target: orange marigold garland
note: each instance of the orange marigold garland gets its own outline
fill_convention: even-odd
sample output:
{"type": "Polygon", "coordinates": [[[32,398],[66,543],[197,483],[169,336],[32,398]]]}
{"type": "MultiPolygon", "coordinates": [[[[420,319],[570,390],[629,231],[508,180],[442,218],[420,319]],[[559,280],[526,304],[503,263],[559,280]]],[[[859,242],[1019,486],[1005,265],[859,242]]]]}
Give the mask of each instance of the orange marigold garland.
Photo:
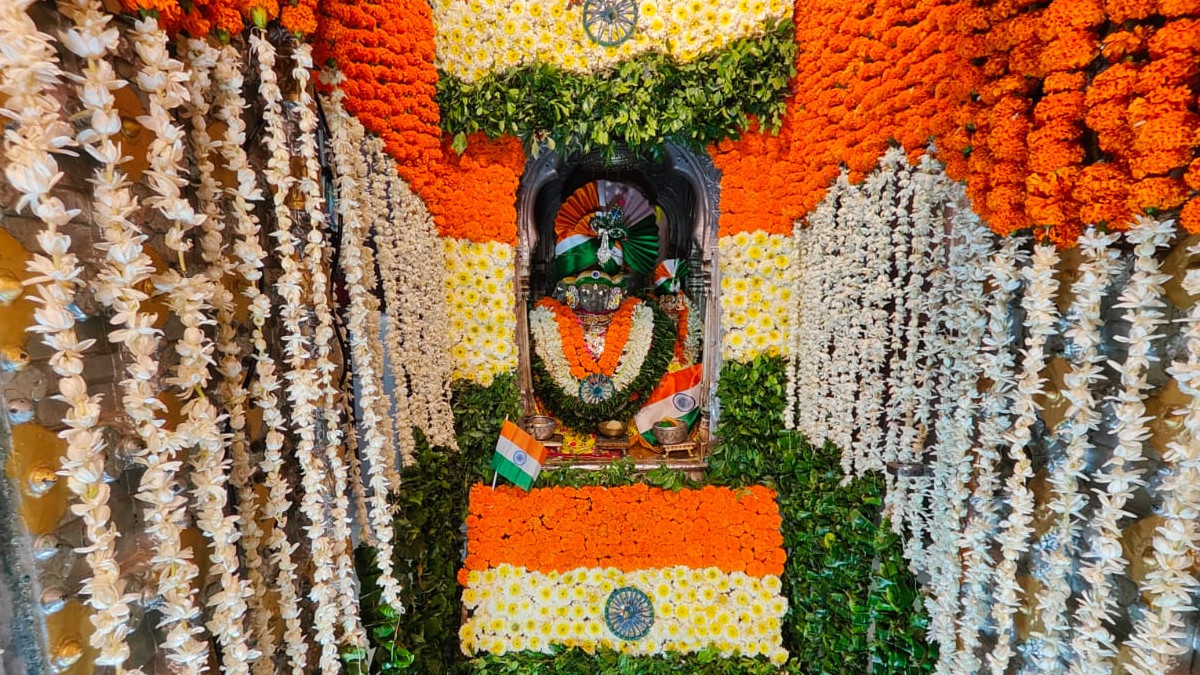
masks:
{"type": "Polygon", "coordinates": [[[714,567],[728,573],[741,572],[753,576],[782,574],[786,556],[782,547],[781,522],[774,491],[760,485],[738,490],[710,486],[697,490],[666,491],[642,485],[612,488],[544,488],[528,493],[513,487],[490,488],[480,483],[471,488],[467,521],[468,551],[458,580],[465,585],[469,572],[507,563],[542,572],[564,571],[579,567],[611,567],[624,571],[680,565],[696,568],[714,567]]]}
{"type": "Polygon", "coordinates": [[[536,306],[546,308],[554,315],[563,343],[563,351],[570,368],[571,375],[581,381],[590,374],[599,373],[611,377],[616,369],[629,338],[634,311],[642,301],[635,297],[626,298],[613,315],[606,336],[603,352],[597,360],[586,346],[582,322],[557,299],[547,297],[538,302],[536,306]]]}
{"type": "Polygon", "coordinates": [[[318,63],[336,67],[343,77],[339,85],[346,93],[345,106],[367,129],[383,138],[387,152],[397,161],[398,172],[427,205],[442,236],[481,242],[494,241],[516,244],[515,195],[525,161],[524,147],[514,136],[490,141],[481,135],[471,136],[465,153],[459,156],[442,137],[438,108],[434,99],[438,74],[434,64],[434,30],[430,7],[422,0],[328,0],[319,4],[314,49],[318,63]]]}
{"type": "Polygon", "coordinates": [[[874,166],[892,141],[919,155],[932,136],[949,131],[959,121],[956,115],[978,79],[954,27],[963,9],[954,0],[924,0],[906,3],[879,3],[868,0],[822,0],[797,4],[794,15],[799,49],[794,90],[779,136],[750,132],[738,141],[724,141],[710,149],[722,177],[720,230],[723,236],[758,229],[773,234],[791,234],[793,222],[813,210],[844,163],[850,169],[852,180],[861,180],[874,166]]]}

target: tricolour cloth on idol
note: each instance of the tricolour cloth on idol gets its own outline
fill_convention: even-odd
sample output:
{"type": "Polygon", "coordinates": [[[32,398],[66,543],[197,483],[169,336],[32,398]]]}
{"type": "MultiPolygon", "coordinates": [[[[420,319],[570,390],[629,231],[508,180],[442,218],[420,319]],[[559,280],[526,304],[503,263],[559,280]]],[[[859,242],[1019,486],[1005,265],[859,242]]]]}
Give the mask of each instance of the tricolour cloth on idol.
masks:
{"type": "Polygon", "coordinates": [[[689,269],[686,259],[673,258],[661,261],[655,268],[653,279],[655,289],[658,294],[670,294],[679,292],[681,288],[683,279],[688,275],[689,269]]]}
{"type": "Polygon", "coordinates": [[[665,375],[648,399],[648,403],[634,416],[634,424],[639,434],[648,442],[653,443],[655,439],[652,432],[654,425],[663,419],[670,418],[678,419],[691,428],[700,415],[699,403],[702,377],[702,363],[694,365],[665,375]]]}
{"type": "Polygon", "coordinates": [[[539,473],[546,458],[547,451],[537,440],[507,419],[503,425],[492,462],[492,468],[500,475],[527,491],[531,488],[539,473]]]}
{"type": "Polygon", "coordinates": [[[575,191],[563,204],[555,220],[556,255],[556,271],[559,278],[569,277],[596,265],[609,274],[619,273],[626,266],[638,274],[649,274],[654,267],[659,249],[657,218],[654,208],[638,190],[626,184],[601,180],[589,183],[575,191]]]}

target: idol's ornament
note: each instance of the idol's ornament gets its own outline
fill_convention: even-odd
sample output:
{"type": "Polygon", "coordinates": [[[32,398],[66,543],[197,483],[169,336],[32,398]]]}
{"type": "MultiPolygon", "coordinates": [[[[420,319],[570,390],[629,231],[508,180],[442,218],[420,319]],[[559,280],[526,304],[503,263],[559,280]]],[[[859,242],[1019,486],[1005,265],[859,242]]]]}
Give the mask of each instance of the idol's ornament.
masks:
{"type": "MultiPolygon", "coordinates": [[[[602,422],[616,422],[605,428],[622,428],[644,406],[668,370],[677,353],[677,318],[683,317],[686,331],[686,302],[677,298],[663,306],[635,293],[654,272],[659,253],[659,232],[657,212],[641,193],[627,184],[600,180],[582,186],[564,202],[555,221],[557,283],[552,296],[541,299],[530,313],[530,329],[534,348],[533,369],[534,383],[540,406],[570,430],[586,434],[598,431],[602,422]]],[[[663,278],[664,296],[674,296],[679,290],[679,281],[663,278]]]]}

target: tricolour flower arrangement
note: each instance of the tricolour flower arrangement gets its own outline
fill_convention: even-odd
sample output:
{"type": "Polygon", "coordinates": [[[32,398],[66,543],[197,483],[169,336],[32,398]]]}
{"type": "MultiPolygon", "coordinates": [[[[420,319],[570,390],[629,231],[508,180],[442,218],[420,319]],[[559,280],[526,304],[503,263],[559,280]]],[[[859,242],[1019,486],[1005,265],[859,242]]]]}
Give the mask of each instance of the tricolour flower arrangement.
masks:
{"type": "Polygon", "coordinates": [[[464,587],[463,603],[472,613],[459,632],[464,651],[500,653],[529,650],[550,653],[554,644],[592,651],[604,648],[638,655],[715,650],[723,656],[766,656],[776,663],[787,661],[779,625],[787,609],[780,578],[785,560],[778,507],[772,490],[759,486],[740,491],[716,487],[672,492],[640,485],[617,488],[545,488],[526,493],[515,488],[476,486],[471,492],[468,520],[468,556],[458,578],[464,587]]]}
{"type": "Polygon", "coordinates": [[[688,63],[703,54],[719,51],[738,39],[761,35],[771,22],[791,18],[792,6],[787,0],[741,0],[736,3],[705,3],[692,0],[642,0],[638,3],[636,26],[626,41],[618,46],[604,46],[590,40],[583,23],[584,3],[570,0],[535,1],[519,0],[439,0],[433,4],[438,69],[469,83],[491,74],[530,64],[547,64],[570,72],[589,73],[610,68],[643,52],[667,53],[679,62],[688,63]]]}

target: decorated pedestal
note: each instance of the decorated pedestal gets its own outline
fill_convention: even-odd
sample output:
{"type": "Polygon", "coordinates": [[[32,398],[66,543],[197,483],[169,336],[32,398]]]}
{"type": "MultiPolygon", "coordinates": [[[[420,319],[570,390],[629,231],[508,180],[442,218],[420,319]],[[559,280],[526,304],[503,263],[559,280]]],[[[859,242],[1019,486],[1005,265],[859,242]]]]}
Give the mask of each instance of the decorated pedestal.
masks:
{"type": "Polygon", "coordinates": [[[780,581],[785,559],[775,492],[760,486],[738,491],[710,486],[699,490],[666,491],[641,485],[618,488],[546,488],[525,492],[512,488],[493,489],[478,484],[470,493],[467,558],[460,576],[468,616],[459,633],[465,653],[530,651],[551,653],[554,644],[586,650],[609,649],[641,655],[714,650],[723,656],[762,656],[780,664],[786,660],[780,626],[788,605],[780,581]]]}

